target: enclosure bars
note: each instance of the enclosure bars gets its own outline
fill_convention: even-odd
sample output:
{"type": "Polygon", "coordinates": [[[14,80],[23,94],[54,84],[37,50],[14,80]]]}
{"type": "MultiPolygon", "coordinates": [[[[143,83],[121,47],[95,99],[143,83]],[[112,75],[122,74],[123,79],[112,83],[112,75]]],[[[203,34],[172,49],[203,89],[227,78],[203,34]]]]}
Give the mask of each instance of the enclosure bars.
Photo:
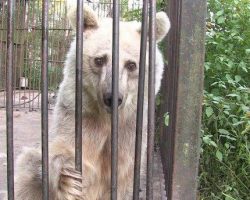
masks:
{"type": "Polygon", "coordinates": [[[7,90],[6,97],[6,126],[7,132],[6,130],[7,136],[7,178],[8,184],[7,182],[8,192],[8,199],[10,200],[14,200],[14,168],[13,147],[14,149],[13,142],[13,47],[14,43],[13,45],[14,17],[14,0],[8,0],[8,9],[7,30],[7,60],[6,81],[6,92],[7,90]]]}
{"type": "Polygon", "coordinates": [[[140,179],[140,174],[141,154],[142,136],[143,114],[144,95],[145,73],[146,56],[147,44],[147,39],[148,29],[147,25],[148,17],[148,0],[144,0],[143,3],[142,23],[141,28],[141,36],[140,51],[139,72],[138,92],[137,101],[137,106],[136,127],[136,132],[135,153],[134,173],[133,194],[133,200],[137,200],[139,199],[140,179]]]}
{"type": "Polygon", "coordinates": [[[149,11],[149,62],[148,83],[148,127],[147,148],[147,174],[146,195],[146,200],[152,200],[153,198],[153,180],[152,182],[153,174],[153,163],[154,145],[155,123],[155,64],[156,42],[156,35],[155,31],[156,26],[155,22],[156,16],[156,2],[155,0],[151,0],[150,2],[149,11]]]}
{"type": "Polygon", "coordinates": [[[42,188],[43,200],[48,200],[49,198],[49,176],[48,149],[48,0],[43,0],[42,5],[42,70],[41,75],[42,79],[41,84],[41,91],[42,95],[41,104],[42,111],[41,116],[41,124],[42,130],[41,134],[42,140],[42,188]]]}
{"type": "Polygon", "coordinates": [[[113,20],[112,47],[112,114],[111,119],[112,117],[111,128],[111,200],[116,200],[117,198],[117,188],[118,156],[118,101],[119,85],[118,80],[119,82],[119,29],[120,11],[119,0],[113,0],[113,20]]]}
{"type": "Polygon", "coordinates": [[[75,166],[76,170],[82,173],[82,67],[83,61],[82,63],[83,51],[83,26],[84,22],[83,15],[83,0],[77,0],[77,16],[76,43],[76,72],[75,76],[76,80],[75,95],[75,166]]]}

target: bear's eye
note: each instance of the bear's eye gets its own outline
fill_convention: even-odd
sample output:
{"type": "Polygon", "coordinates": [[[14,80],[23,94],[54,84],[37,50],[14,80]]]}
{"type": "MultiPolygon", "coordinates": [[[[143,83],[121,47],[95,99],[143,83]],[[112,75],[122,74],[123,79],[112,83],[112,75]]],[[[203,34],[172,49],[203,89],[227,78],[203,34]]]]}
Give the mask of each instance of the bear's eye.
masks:
{"type": "Polygon", "coordinates": [[[96,57],[94,60],[94,61],[96,65],[96,66],[101,67],[105,64],[107,59],[106,56],[101,56],[103,57],[96,57]]]}
{"type": "Polygon", "coordinates": [[[130,72],[131,70],[131,72],[136,70],[136,63],[131,61],[127,61],[125,64],[125,68],[127,68],[130,72]]]}

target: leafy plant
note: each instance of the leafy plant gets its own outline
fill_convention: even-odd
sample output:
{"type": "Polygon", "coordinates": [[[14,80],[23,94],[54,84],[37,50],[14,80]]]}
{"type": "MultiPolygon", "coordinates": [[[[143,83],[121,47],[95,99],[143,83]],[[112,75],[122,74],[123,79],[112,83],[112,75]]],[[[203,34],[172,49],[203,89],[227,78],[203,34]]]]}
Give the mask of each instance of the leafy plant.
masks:
{"type": "Polygon", "coordinates": [[[250,199],[250,191],[249,187],[250,183],[250,128],[250,113],[249,109],[250,105],[250,101],[249,97],[250,91],[250,73],[249,51],[250,45],[250,2],[247,0],[208,0],[208,12],[206,42],[205,84],[202,141],[202,151],[200,163],[200,193],[201,199],[208,199],[243,200],[250,199]]]}

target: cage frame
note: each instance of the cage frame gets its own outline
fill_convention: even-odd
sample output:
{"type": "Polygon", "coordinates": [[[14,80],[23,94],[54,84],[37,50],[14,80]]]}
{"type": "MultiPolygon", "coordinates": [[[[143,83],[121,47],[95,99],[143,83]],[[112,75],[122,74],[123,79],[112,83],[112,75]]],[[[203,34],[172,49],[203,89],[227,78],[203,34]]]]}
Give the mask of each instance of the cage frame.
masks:
{"type": "MultiPolygon", "coordinates": [[[[168,0],[168,12],[172,25],[169,35],[166,41],[168,48],[165,54],[168,59],[168,67],[165,72],[161,91],[165,101],[161,108],[160,116],[168,111],[170,120],[166,128],[163,124],[160,131],[161,137],[161,156],[164,168],[167,195],[168,199],[179,200],[183,199],[192,200],[197,198],[197,187],[198,183],[197,179],[200,147],[199,143],[200,137],[202,103],[203,89],[203,67],[205,50],[204,46],[206,2],[205,0],[168,0]]],[[[8,0],[8,11],[7,30],[8,34],[7,43],[7,48],[6,107],[7,146],[8,200],[14,200],[14,174],[13,145],[13,46],[14,0],[8,0]]],[[[42,136],[43,174],[43,200],[49,200],[48,169],[48,82],[47,78],[48,62],[48,20],[47,16],[48,10],[48,0],[43,0],[42,55],[42,128],[41,132],[42,136]]],[[[155,22],[156,0],[149,1],[150,9],[149,14],[150,18],[149,22],[150,38],[150,52],[151,57],[149,61],[151,68],[151,78],[149,82],[150,93],[149,118],[151,122],[149,123],[148,158],[147,200],[153,199],[152,186],[152,171],[154,131],[154,103],[153,92],[154,88],[153,69],[154,63],[155,33],[155,22]]],[[[111,191],[112,191],[111,199],[116,200],[117,196],[116,192],[117,186],[116,182],[117,165],[116,161],[117,147],[117,125],[118,121],[117,114],[117,101],[113,101],[113,122],[112,128],[113,136],[113,163],[111,191]]],[[[118,7],[119,1],[114,0],[113,16],[115,16],[113,37],[114,41],[114,54],[113,63],[117,63],[118,56],[117,56],[119,44],[119,18],[118,20],[119,11],[118,7]]],[[[113,78],[114,82],[113,100],[117,100],[118,86],[118,80],[113,78]]],[[[76,122],[76,137],[81,137],[80,123],[76,122]]],[[[76,162],[78,171],[81,163],[81,156],[77,156],[76,162]]],[[[81,92],[81,80],[78,76],[77,87],[81,92]]],[[[82,32],[82,24],[79,22],[77,30],[82,32]]],[[[81,112],[75,115],[77,119],[81,119],[81,112]]],[[[76,44],[81,46],[82,42],[81,37],[76,44]]],[[[76,98],[77,106],[82,98],[76,98]]],[[[78,20],[82,21],[82,15],[79,15],[78,20]]],[[[82,1],[78,0],[78,5],[82,5],[82,1]]],[[[77,65],[78,71],[82,60],[77,65]]],[[[79,8],[78,14],[82,12],[79,8]]],[[[77,146],[77,151],[81,148],[77,146]]]]}

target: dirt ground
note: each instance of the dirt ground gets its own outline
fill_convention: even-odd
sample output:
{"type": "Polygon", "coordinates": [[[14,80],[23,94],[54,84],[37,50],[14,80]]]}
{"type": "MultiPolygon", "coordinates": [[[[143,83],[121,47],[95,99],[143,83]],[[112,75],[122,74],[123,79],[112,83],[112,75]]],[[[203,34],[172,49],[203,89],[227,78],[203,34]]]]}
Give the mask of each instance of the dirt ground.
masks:
{"type": "MultiPolygon", "coordinates": [[[[14,156],[15,160],[16,158],[21,151],[23,147],[33,147],[38,146],[40,145],[41,135],[40,128],[41,130],[40,118],[41,120],[40,112],[35,112],[37,111],[30,112],[26,110],[22,110],[18,111],[14,111],[14,156]]],[[[1,200],[6,190],[6,169],[7,165],[6,144],[6,113],[4,109],[0,109],[0,200],[1,200]]],[[[49,112],[49,118],[52,116],[51,112],[49,112]]]]}
{"type": "MultiPolygon", "coordinates": [[[[18,111],[14,111],[14,156],[15,160],[20,153],[23,147],[39,147],[41,143],[40,144],[41,138],[41,113],[38,111],[32,111],[32,112],[22,109],[18,111]]],[[[6,113],[4,109],[0,109],[0,200],[2,200],[4,195],[6,194],[7,187],[6,186],[6,169],[7,165],[6,144],[6,113]]],[[[164,181],[161,164],[159,155],[156,151],[155,155],[154,170],[154,200],[166,200],[164,186],[164,181]]],[[[141,182],[144,183],[142,189],[141,196],[143,197],[140,199],[145,199],[145,176],[143,176],[141,182]]],[[[52,116],[52,110],[49,113],[49,122],[52,116]]]]}

